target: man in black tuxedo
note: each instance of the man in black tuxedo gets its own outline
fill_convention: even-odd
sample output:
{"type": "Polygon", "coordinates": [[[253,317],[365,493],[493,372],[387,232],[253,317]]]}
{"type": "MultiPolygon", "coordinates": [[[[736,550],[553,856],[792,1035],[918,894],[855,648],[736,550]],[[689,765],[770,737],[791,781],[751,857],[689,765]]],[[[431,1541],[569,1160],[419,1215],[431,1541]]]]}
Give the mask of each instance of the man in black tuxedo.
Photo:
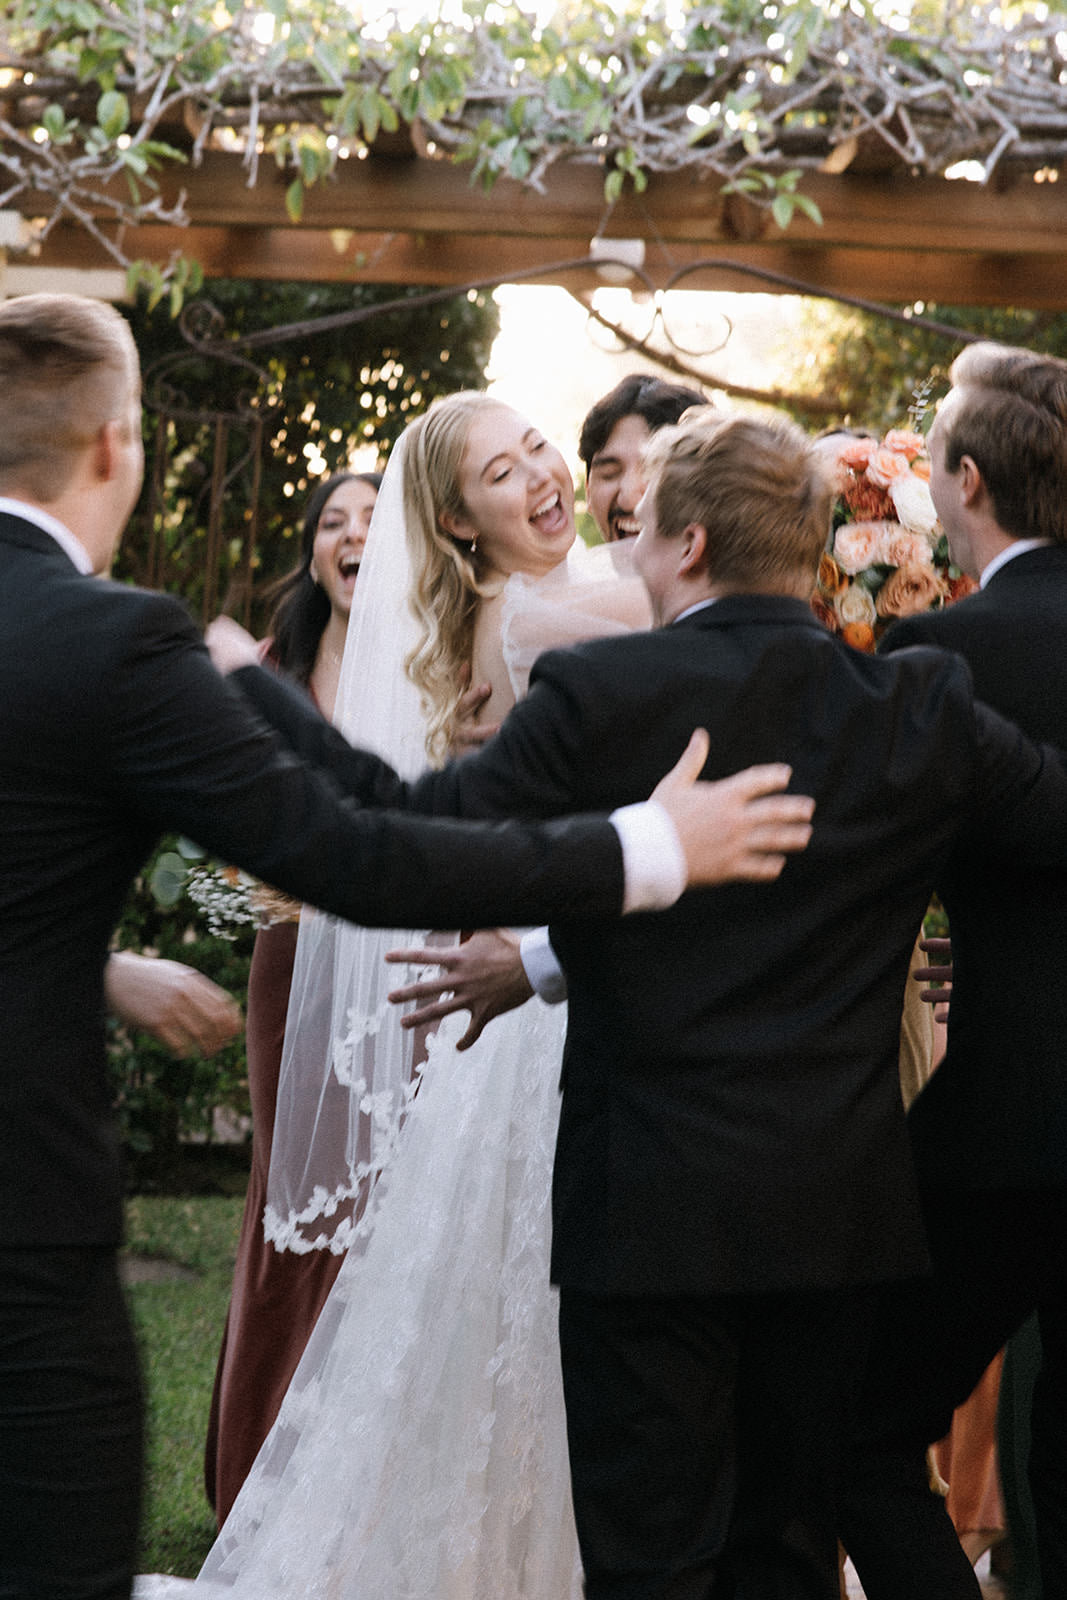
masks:
{"type": "Polygon", "coordinates": [[[692,866],[707,882],[739,870],[767,877],[781,868],[780,850],[804,843],[803,800],[750,797],[788,780],[783,768],[703,793],[671,784],[665,797],[680,833],[656,806],[641,809],[667,851],[665,881],[643,882],[644,858],[627,833],[631,820],[577,819],[549,829],[519,825],[490,829],[382,814],[341,797],[328,777],[304,770],[216,673],[184,610],[172,600],[103,580],[141,483],[142,465],[138,362],[127,325],[113,309],[74,297],[41,295],[0,305],[0,701],[0,991],[5,1039],[0,1058],[3,1243],[0,1253],[0,1595],[5,1600],[121,1600],[130,1593],[141,1469],[141,1409],[132,1339],[116,1272],[123,1188],[104,1055],[104,973],[109,937],[134,875],[162,828],[179,830],[278,887],[344,917],[373,925],[452,925],[562,915],[579,903],[597,917],[671,900],[692,866]]]}
{"type": "Polygon", "coordinates": [[[975,701],[965,664],[938,651],[914,651],[886,660],[856,654],[821,627],[806,604],[829,521],[831,492],[811,445],[793,425],[697,414],[655,438],[635,557],[661,628],[548,654],[535,665],[529,692],[482,751],[407,786],[376,759],[352,750],[285,685],[250,666],[237,679],[304,758],[330,766],[346,786],[367,798],[451,815],[554,814],[575,804],[603,805],[643,791],[650,764],[669,762],[694,718],[710,728],[709,773],[781,748],[819,807],[812,843],[767,890],[688,894],[669,912],[616,926],[603,919],[556,921],[551,936],[567,975],[570,1009],[554,1187],[553,1273],[561,1292],[560,1322],[576,1516],[590,1600],[692,1600],[739,1595],[830,1600],[838,1594],[834,1496],[840,1438],[874,1285],[920,1275],[927,1263],[896,1066],[901,1007],[913,941],[933,884],[959,852],[1037,851],[1034,836],[1064,854],[1064,768],[975,701]]]}
{"type": "MultiPolygon", "coordinates": [[[[942,881],[952,938],[953,980],[946,1056],[908,1115],[935,1277],[912,1293],[889,1298],[879,1318],[862,1424],[864,1445],[849,1479],[842,1533],[870,1600],[977,1600],[979,1585],[961,1552],[942,1502],[925,1491],[924,1455],[1002,1345],[1037,1308],[1045,1356],[1033,1400],[1030,1472],[1045,1600],[1067,1596],[1067,982],[1067,876],[1060,865],[969,859],[942,881]]],[[[966,350],[952,367],[953,386],[930,431],[931,491],[955,561],[981,583],[981,590],[944,611],[897,623],[883,643],[891,651],[922,643],[958,652],[969,664],[978,694],[1033,736],[1067,749],[1067,362],[1017,349],[981,343],[966,350]]]]}

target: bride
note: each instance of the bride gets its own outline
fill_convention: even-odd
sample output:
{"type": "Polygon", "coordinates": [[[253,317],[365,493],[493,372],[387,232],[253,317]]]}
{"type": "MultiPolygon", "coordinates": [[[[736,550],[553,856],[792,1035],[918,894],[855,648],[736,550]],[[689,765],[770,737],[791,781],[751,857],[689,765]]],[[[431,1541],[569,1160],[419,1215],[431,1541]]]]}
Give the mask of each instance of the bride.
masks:
{"type": "MultiPolygon", "coordinates": [[[[138,1599],[183,1593],[277,1600],[578,1600],[581,1584],[570,1497],[554,1296],[548,1285],[549,1205],[565,1009],[534,1001],[498,1019],[462,1055],[454,1048],[463,1026],[450,1016],[425,1045],[426,1065],[415,1067],[411,1040],[385,996],[396,981],[381,957],[411,933],[359,931],[304,913],[279,1094],[266,1227],[280,1248],[346,1251],[346,1258],[276,1423],[195,1585],[140,1580],[138,1599]]],[[[465,393],[437,402],[407,430],[393,453],[374,513],[347,642],[338,704],[343,731],[409,776],[444,758],[453,739],[466,676],[493,689],[483,715],[497,722],[525,690],[531,664],[543,648],[650,623],[647,597],[615,546],[589,553],[575,543],[573,483],[563,457],[524,417],[483,393],[465,393]]]]}

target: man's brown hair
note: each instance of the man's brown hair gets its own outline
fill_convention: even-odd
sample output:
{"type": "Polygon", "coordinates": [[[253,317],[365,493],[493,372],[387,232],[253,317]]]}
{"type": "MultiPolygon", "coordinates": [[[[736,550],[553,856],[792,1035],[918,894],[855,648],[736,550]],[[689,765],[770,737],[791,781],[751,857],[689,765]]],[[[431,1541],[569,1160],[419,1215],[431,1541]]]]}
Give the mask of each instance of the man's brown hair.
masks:
{"type": "Polygon", "coordinates": [[[75,295],[31,294],[0,302],[0,390],[5,412],[0,433],[0,491],[19,491],[46,505],[62,493],[73,472],[79,451],[89,445],[106,422],[127,420],[126,409],[138,387],[138,359],[128,325],[112,306],[75,295]]]}
{"type": "Polygon", "coordinates": [[[743,415],[725,418],[710,410],[690,412],[678,426],[659,431],[650,442],[646,454],[657,533],[673,537],[695,522],[707,529],[707,575],[740,590],[774,588],[780,581],[792,586],[806,573],[813,579],[829,531],[834,492],[828,472],[802,430],[786,418],[761,419],[743,415]]]}
{"type": "Polygon", "coordinates": [[[950,376],[959,394],[958,402],[946,409],[938,425],[948,471],[956,472],[964,455],[974,460],[990,496],[998,525],[1013,538],[1044,538],[1067,544],[1067,360],[984,341],[968,346],[952,365],[950,376]]]}

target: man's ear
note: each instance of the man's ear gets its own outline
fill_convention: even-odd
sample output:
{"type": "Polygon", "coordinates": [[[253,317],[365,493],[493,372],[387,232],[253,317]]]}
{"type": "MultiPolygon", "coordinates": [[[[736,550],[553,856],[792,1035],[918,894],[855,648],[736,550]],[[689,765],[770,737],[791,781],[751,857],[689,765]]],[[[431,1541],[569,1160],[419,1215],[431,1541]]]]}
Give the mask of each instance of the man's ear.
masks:
{"type": "Polygon", "coordinates": [[[680,543],[678,569],[679,574],[691,574],[704,569],[707,546],[707,530],[703,525],[696,523],[689,523],[680,535],[680,543]]]}
{"type": "Polygon", "coordinates": [[[966,506],[973,507],[976,501],[987,492],[981,472],[974,460],[968,455],[963,455],[960,460],[957,476],[962,503],[966,506]]]}
{"type": "Polygon", "coordinates": [[[118,420],[113,419],[101,425],[90,447],[91,457],[91,468],[94,479],[102,484],[109,481],[114,477],[122,443],[121,436],[122,423],[118,420]]]}

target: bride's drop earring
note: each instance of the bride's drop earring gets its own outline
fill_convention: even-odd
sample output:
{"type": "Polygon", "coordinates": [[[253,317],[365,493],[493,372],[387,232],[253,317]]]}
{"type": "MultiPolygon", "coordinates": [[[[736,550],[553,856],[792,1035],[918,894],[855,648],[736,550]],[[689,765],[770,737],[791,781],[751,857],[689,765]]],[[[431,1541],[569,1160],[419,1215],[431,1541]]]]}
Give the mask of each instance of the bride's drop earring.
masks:
{"type": "Polygon", "coordinates": [[[471,540],[470,551],[472,557],[477,551],[477,535],[471,540]]]}

